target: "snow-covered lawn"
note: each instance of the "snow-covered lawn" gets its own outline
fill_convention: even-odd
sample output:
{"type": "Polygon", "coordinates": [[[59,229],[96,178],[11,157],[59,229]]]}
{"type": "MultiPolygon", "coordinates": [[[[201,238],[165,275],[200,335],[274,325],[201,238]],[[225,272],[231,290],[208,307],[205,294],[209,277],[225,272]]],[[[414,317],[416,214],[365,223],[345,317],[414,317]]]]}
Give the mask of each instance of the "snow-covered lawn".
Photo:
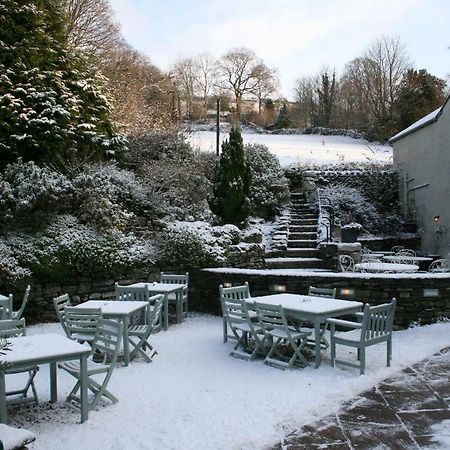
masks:
{"type": "MultiPolygon", "coordinates": [[[[391,146],[343,136],[299,135],[283,135],[242,133],[244,143],[257,143],[266,145],[279,159],[282,166],[298,163],[326,163],[359,162],[388,162],[392,160],[392,150],[391,146]]],[[[193,146],[204,151],[215,151],[216,139],[215,133],[206,131],[198,131],[189,135],[189,140],[193,146]]],[[[229,137],[224,132],[221,136],[221,141],[229,137]]]]}
{"type": "MultiPolygon", "coordinates": [[[[202,315],[191,317],[182,324],[171,326],[168,331],[155,334],[151,339],[159,352],[151,364],[135,360],[129,367],[117,367],[108,387],[121,400],[115,405],[108,405],[91,413],[87,422],[79,424],[79,411],[74,407],[65,404],[63,400],[75,380],[64,372],[58,371],[58,391],[60,401],[55,405],[49,405],[49,367],[43,366],[37,376],[38,393],[43,404],[36,410],[26,411],[27,407],[22,406],[20,412],[13,416],[15,425],[19,424],[36,434],[36,442],[28,447],[34,449],[70,450],[89,449],[159,449],[194,450],[260,449],[275,443],[284,435],[308,422],[337,410],[341,403],[405,367],[423,359],[449,344],[450,322],[409,329],[394,333],[393,367],[385,368],[385,344],[368,349],[367,375],[359,376],[357,370],[341,367],[334,369],[329,366],[329,354],[325,352],[322,366],[316,371],[312,366],[285,372],[266,366],[260,360],[249,362],[228,357],[233,343],[222,344],[222,323],[220,318],[202,315]]],[[[47,332],[61,332],[59,324],[48,324],[29,328],[29,335],[47,332]]]]}

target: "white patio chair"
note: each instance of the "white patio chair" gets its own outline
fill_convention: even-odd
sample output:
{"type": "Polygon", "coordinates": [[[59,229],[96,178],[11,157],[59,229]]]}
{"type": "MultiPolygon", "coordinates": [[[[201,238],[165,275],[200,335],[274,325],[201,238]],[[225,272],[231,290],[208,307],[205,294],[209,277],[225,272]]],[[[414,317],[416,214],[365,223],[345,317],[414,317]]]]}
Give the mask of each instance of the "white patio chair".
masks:
{"type": "Polygon", "coordinates": [[[449,263],[447,259],[440,259],[433,261],[430,265],[428,270],[429,272],[440,273],[449,272],[450,268],[449,263]]]}
{"type": "Polygon", "coordinates": [[[94,340],[96,335],[98,321],[102,316],[101,308],[95,308],[65,307],[64,311],[65,319],[66,333],[68,337],[81,343],[87,342],[91,345],[94,340]]]}
{"type": "Polygon", "coordinates": [[[172,274],[161,272],[160,275],[160,282],[167,284],[180,284],[185,285],[182,294],[181,305],[177,300],[176,294],[168,294],[168,300],[169,304],[175,304],[177,321],[181,321],[187,317],[188,311],[188,296],[189,274],[187,271],[185,274],[172,274]]]}
{"type": "Polygon", "coordinates": [[[68,307],[72,306],[70,299],[67,293],[62,295],[57,297],[53,299],[53,302],[55,309],[56,314],[59,321],[60,322],[63,329],[67,336],[67,330],[65,322],[65,308],[68,307]]]}
{"type": "Polygon", "coordinates": [[[355,270],[355,265],[354,261],[352,257],[348,255],[339,255],[339,266],[342,272],[354,272],[355,270]]]}
{"type": "MultiPolygon", "coordinates": [[[[95,338],[92,344],[91,357],[88,361],[87,374],[87,381],[88,389],[95,395],[88,407],[89,410],[96,408],[102,397],[109,399],[113,404],[119,401],[111,392],[106,389],[117,361],[123,334],[123,323],[117,321],[100,318],[98,322],[97,330],[95,338]],[[101,384],[94,379],[93,376],[103,375],[105,375],[101,384]],[[98,355],[102,356],[100,361],[98,355]]],[[[75,386],[69,394],[66,400],[81,404],[80,398],[77,394],[80,388],[80,382],[81,374],[79,361],[70,361],[58,364],[58,367],[66,371],[77,379],[75,386]]]]}
{"type": "Polygon", "coordinates": [[[365,362],[366,348],[383,342],[387,343],[387,366],[390,366],[392,355],[392,332],[396,302],[394,297],[390,303],[371,307],[367,304],[364,307],[363,313],[357,316],[363,320],[359,322],[353,322],[345,320],[331,318],[326,321],[330,325],[331,365],[334,367],[336,363],[360,369],[360,374],[363,375],[365,371],[365,362]],[[336,345],[340,345],[357,348],[357,363],[336,359],[336,345]],[[350,329],[351,331],[336,332],[336,325],[350,329]]]}
{"type": "Polygon", "coordinates": [[[21,319],[23,312],[26,306],[28,301],[31,288],[31,287],[32,286],[28,285],[25,291],[23,299],[20,307],[19,310],[15,311],[12,312],[12,318],[17,320],[21,319]]]}

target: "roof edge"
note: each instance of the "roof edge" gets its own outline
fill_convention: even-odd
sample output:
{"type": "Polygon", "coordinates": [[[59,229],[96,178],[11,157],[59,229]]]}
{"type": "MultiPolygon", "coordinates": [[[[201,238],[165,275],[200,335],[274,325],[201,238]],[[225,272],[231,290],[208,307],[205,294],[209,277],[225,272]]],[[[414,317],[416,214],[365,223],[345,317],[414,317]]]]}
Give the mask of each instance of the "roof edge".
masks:
{"type": "MultiPolygon", "coordinates": [[[[404,130],[401,131],[388,140],[389,144],[397,141],[433,123],[437,121],[442,114],[443,109],[450,100],[450,94],[446,99],[442,106],[439,109],[439,110],[435,116],[427,121],[416,127],[408,131],[404,131],[410,128],[408,127],[404,130]]],[[[422,120],[425,116],[418,120],[422,120]]],[[[414,125],[415,124],[411,124],[410,127],[414,125]]]]}

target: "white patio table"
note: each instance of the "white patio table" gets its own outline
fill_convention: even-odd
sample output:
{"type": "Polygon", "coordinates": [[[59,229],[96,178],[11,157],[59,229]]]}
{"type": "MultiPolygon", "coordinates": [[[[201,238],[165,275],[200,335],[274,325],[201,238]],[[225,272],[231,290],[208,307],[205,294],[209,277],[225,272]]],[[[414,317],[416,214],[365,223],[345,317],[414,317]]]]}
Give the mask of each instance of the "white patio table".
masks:
{"type": "Polygon", "coordinates": [[[113,300],[109,301],[103,300],[90,300],[75,306],[84,309],[96,309],[100,308],[103,316],[105,317],[122,321],[124,325],[123,334],[124,365],[128,367],[130,360],[130,354],[128,334],[128,329],[130,318],[137,313],[148,306],[147,302],[143,301],[119,301],[113,300]]]}
{"type": "Polygon", "coordinates": [[[432,262],[434,258],[428,257],[411,256],[403,255],[405,256],[399,255],[387,255],[382,258],[382,259],[388,262],[394,262],[392,263],[399,262],[406,260],[410,261],[414,264],[424,262],[432,262]]]}
{"type": "MultiPolygon", "coordinates": [[[[87,378],[87,358],[90,353],[90,349],[85,346],[71,340],[64,336],[53,334],[42,334],[38,335],[17,337],[7,339],[11,344],[11,350],[6,352],[0,358],[4,362],[9,364],[9,368],[16,369],[21,369],[36,365],[50,364],[50,392],[51,402],[57,402],[57,363],[72,360],[79,359],[81,372],[80,383],[81,422],[87,421],[88,415],[87,378]]],[[[0,370],[0,423],[7,423],[7,418],[5,376],[5,372],[0,370]]]]}
{"type": "Polygon", "coordinates": [[[367,262],[365,263],[361,263],[355,264],[355,270],[357,271],[375,273],[387,272],[402,273],[406,273],[415,272],[419,270],[419,266],[412,264],[391,263],[377,262],[367,262]]]}
{"type": "Polygon", "coordinates": [[[164,305],[163,312],[164,318],[163,325],[163,329],[166,330],[168,329],[168,320],[169,316],[168,305],[169,294],[175,294],[176,300],[179,304],[176,309],[177,311],[181,311],[181,317],[176,317],[177,323],[181,323],[183,321],[182,306],[182,301],[183,291],[187,286],[183,284],[174,284],[155,282],[139,282],[129,286],[134,287],[142,287],[147,286],[150,293],[154,295],[159,294],[164,294],[164,305]]]}
{"type": "Polygon", "coordinates": [[[246,301],[250,307],[252,303],[256,302],[273,305],[281,305],[289,318],[301,319],[313,323],[315,331],[315,369],[319,368],[321,363],[321,324],[324,324],[328,318],[336,317],[361,311],[364,304],[360,302],[318,297],[312,296],[285,293],[272,295],[248,298],[246,301]]]}

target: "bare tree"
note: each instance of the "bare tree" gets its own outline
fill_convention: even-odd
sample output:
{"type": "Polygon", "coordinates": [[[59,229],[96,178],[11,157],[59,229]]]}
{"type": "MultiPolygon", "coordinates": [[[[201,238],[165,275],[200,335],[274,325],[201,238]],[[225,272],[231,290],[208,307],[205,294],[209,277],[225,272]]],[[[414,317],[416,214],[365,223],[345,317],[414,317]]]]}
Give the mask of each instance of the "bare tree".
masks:
{"type": "Polygon", "coordinates": [[[117,45],[121,40],[120,27],[114,19],[114,13],[110,5],[108,0],[59,0],[66,16],[67,37],[70,48],[96,54],[101,53],[110,48],[117,45]]]}
{"type": "Polygon", "coordinates": [[[234,96],[236,104],[236,119],[240,120],[242,109],[242,101],[244,96],[254,94],[256,88],[259,82],[257,74],[260,70],[262,62],[251,49],[243,48],[234,48],[229,51],[219,60],[217,68],[221,79],[221,86],[231,91],[234,96]]]}
{"type": "Polygon", "coordinates": [[[208,105],[208,100],[214,86],[217,82],[217,67],[216,60],[208,53],[202,53],[195,58],[196,68],[196,87],[202,99],[202,111],[201,115],[203,119],[206,118],[208,105]]]}
{"type": "Polygon", "coordinates": [[[172,78],[173,76],[174,83],[186,105],[186,113],[189,118],[192,118],[193,109],[194,91],[197,78],[197,68],[196,63],[193,58],[181,58],[174,63],[169,73],[172,78]]]}
{"type": "Polygon", "coordinates": [[[261,116],[263,104],[270,94],[274,93],[278,88],[279,84],[277,75],[275,70],[268,68],[264,63],[260,63],[259,65],[255,67],[254,76],[256,83],[253,93],[256,97],[258,102],[258,115],[261,116]]]}
{"type": "Polygon", "coordinates": [[[318,103],[317,92],[318,82],[317,77],[304,77],[296,80],[296,84],[294,90],[296,105],[296,110],[299,120],[302,122],[304,127],[313,126],[317,125],[318,109],[318,103]]]}

